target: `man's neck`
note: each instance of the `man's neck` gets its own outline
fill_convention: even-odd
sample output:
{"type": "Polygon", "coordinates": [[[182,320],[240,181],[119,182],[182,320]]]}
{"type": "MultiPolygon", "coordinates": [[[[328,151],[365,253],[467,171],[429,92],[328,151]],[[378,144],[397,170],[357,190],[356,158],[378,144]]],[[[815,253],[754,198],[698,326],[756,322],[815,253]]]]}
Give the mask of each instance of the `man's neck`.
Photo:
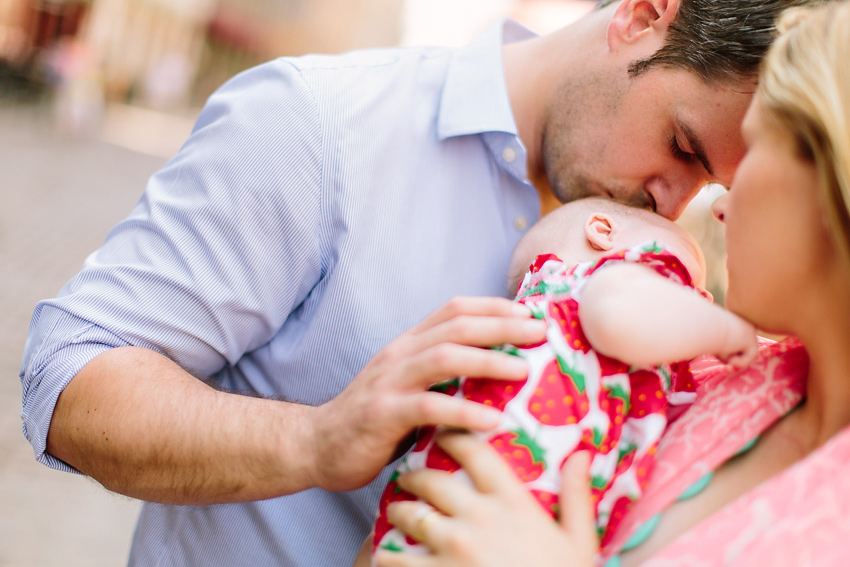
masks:
{"type": "Polygon", "coordinates": [[[503,57],[506,85],[519,137],[527,150],[527,177],[536,189],[540,198],[541,215],[545,214],[561,204],[551,190],[546,172],[543,151],[543,137],[550,106],[557,98],[559,86],[563,84],[565,75],[573,71],[578,71],[588,64],[587,59],[594,50],[593,45],[605,48],[600,42],[610,16],[604,11],[593,11],[577,21],[548,35],[509,44],[503,47],[503,57]]]}

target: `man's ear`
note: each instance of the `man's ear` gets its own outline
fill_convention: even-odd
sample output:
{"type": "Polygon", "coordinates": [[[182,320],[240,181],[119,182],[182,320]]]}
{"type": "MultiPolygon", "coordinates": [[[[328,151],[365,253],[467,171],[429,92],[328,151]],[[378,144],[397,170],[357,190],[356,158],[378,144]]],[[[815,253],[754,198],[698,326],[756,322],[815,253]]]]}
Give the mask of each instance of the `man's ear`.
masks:
{"type": "Polygon", "coordinates": [[[613,219],[604,213],[596,212],[590,215],[586,221],[584,226],[584,230],[588,243],[593,249],[603,251],[611,250],[613,246],[613,234],[616,227],[613,219]]]}
{"type": "Polygon", "coordinates": [[[609,47],[612,51],[625,44],[631,44],[646,36],[659,33],[663,35],[675,18],[679,8],[680,0],[622,0],[616,10],[608,27],[607,36],[609,47]]]}

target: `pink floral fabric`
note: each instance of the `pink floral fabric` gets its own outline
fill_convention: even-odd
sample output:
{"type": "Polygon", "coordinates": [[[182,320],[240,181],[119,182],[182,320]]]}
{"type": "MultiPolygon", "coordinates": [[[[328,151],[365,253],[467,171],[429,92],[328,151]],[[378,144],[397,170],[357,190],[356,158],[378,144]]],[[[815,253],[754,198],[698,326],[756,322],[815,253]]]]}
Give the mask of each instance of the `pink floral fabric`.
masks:
{"type": "MultiPolygon", "coordinates": [[[[850,429],[845,429],[809,456],[732,502],[685,533],[642,565],[646,567],[793,566],[842,567],[850,564],[850,429]]],[[[756,362],[747,370],[731,374],[718,361],[707,358],[691,365],[699,384],[697,402],[670,426],[659,445],[656,466],[642,497],[626,516],[607,551],[609,555],[616,552],[642,523],[664,509],[694,482],[726,461],[742,446],[765,430],[799,403],[804,395],[808,364],[808,355],[797,340],[790,338],[777,343],[764,342],[756,362]]]]}
{"type": "MultiPolygon", "coordinates": [[[[501,347],[507,352],[521,356],[530,363],[528,381],[521,384],[482,378],[464,378],[440,385],[445,392],[504,410],[498,429],[481,436],[496,449],[546,510],[556,517],[562,465],[575,450],[589,450],[593,456],[591,467],[598,530],[603,548],[633,501],[639,497],[653,466],[657,444],[667,424],[667,411],[670,404],[686,405],[694,401],[696,388],[686,361],[652,368],[633,368],[593,351],[584,335],[577,313],[583,287],[592,273],[616,262],[636,262],[651,268],[667,278],[693,288],[686,269],[677,258],[651,242],[605,256],[600,261],[570,266],[551,254],[538,257],[520,287],[517,299],[550,325],[546,340],[539,344],[501,347]]],[[[397,486],[394,475],[382,498],[375,533],[374,547],[415,553],[424,551],[421,546],[388,524],[384,513],[390,501],[414,499],[397,486]]],[[[432,442],[434,428],[426,428],[415,448],[397,468],[397,473],[423,467],[461,473],[459,465],[432,442]]]]}

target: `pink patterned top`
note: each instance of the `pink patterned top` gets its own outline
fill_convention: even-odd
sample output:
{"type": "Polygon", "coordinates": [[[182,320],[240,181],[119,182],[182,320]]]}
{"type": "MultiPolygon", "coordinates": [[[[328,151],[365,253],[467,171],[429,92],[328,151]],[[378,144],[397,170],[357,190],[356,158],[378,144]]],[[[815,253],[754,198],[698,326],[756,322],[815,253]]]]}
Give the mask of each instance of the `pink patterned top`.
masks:
{"type": "MultiPolygon", "coordinates": [[[[802,460],[734,501],[692,528],[644,563],[641,567],[793,566],[842,567],[850,564],[850,432],[849,427],[802,460]]],[[[699,384],[697,402],[676,421],[669,426],[658,448],[656,466],[642,497],[630,510],[606,550],[606,557],[616,553],[639,526],[672,503],[684,490],[726,461],[742,447],[795,407],[803,399],[809,358],[797,339],[789,338],[777,343],[764,341],[756,362],[748,369],[730,375],[724,364],[707,356],[691,364],[699,384]]]]}

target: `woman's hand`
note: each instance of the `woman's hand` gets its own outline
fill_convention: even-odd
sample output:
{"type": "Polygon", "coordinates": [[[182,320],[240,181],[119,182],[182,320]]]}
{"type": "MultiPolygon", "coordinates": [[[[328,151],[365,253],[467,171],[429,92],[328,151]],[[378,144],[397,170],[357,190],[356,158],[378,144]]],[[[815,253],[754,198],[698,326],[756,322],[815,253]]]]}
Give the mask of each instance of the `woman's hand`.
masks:
{"type": "Polygon", "coordinates": [[[405,474],[398,481],[402,488],[429,502],[434,508],[421,502],[399,502],[388,506],[388,519],[400,529],[431,549],[432,556],[412,555],[381,550],[376,557],[378,567],[513,567],[522,566],[545,567],[592,567],[598,548],[588,476],[589,455],[584,452],[573,455],[564,466],[561,496],[561,520],[557,523],[546,513],[492,447],[468,434],[452,433],[442,437],[438,443],[462,465],[475,487],[443,471],[423,469],[405,474]]]}

